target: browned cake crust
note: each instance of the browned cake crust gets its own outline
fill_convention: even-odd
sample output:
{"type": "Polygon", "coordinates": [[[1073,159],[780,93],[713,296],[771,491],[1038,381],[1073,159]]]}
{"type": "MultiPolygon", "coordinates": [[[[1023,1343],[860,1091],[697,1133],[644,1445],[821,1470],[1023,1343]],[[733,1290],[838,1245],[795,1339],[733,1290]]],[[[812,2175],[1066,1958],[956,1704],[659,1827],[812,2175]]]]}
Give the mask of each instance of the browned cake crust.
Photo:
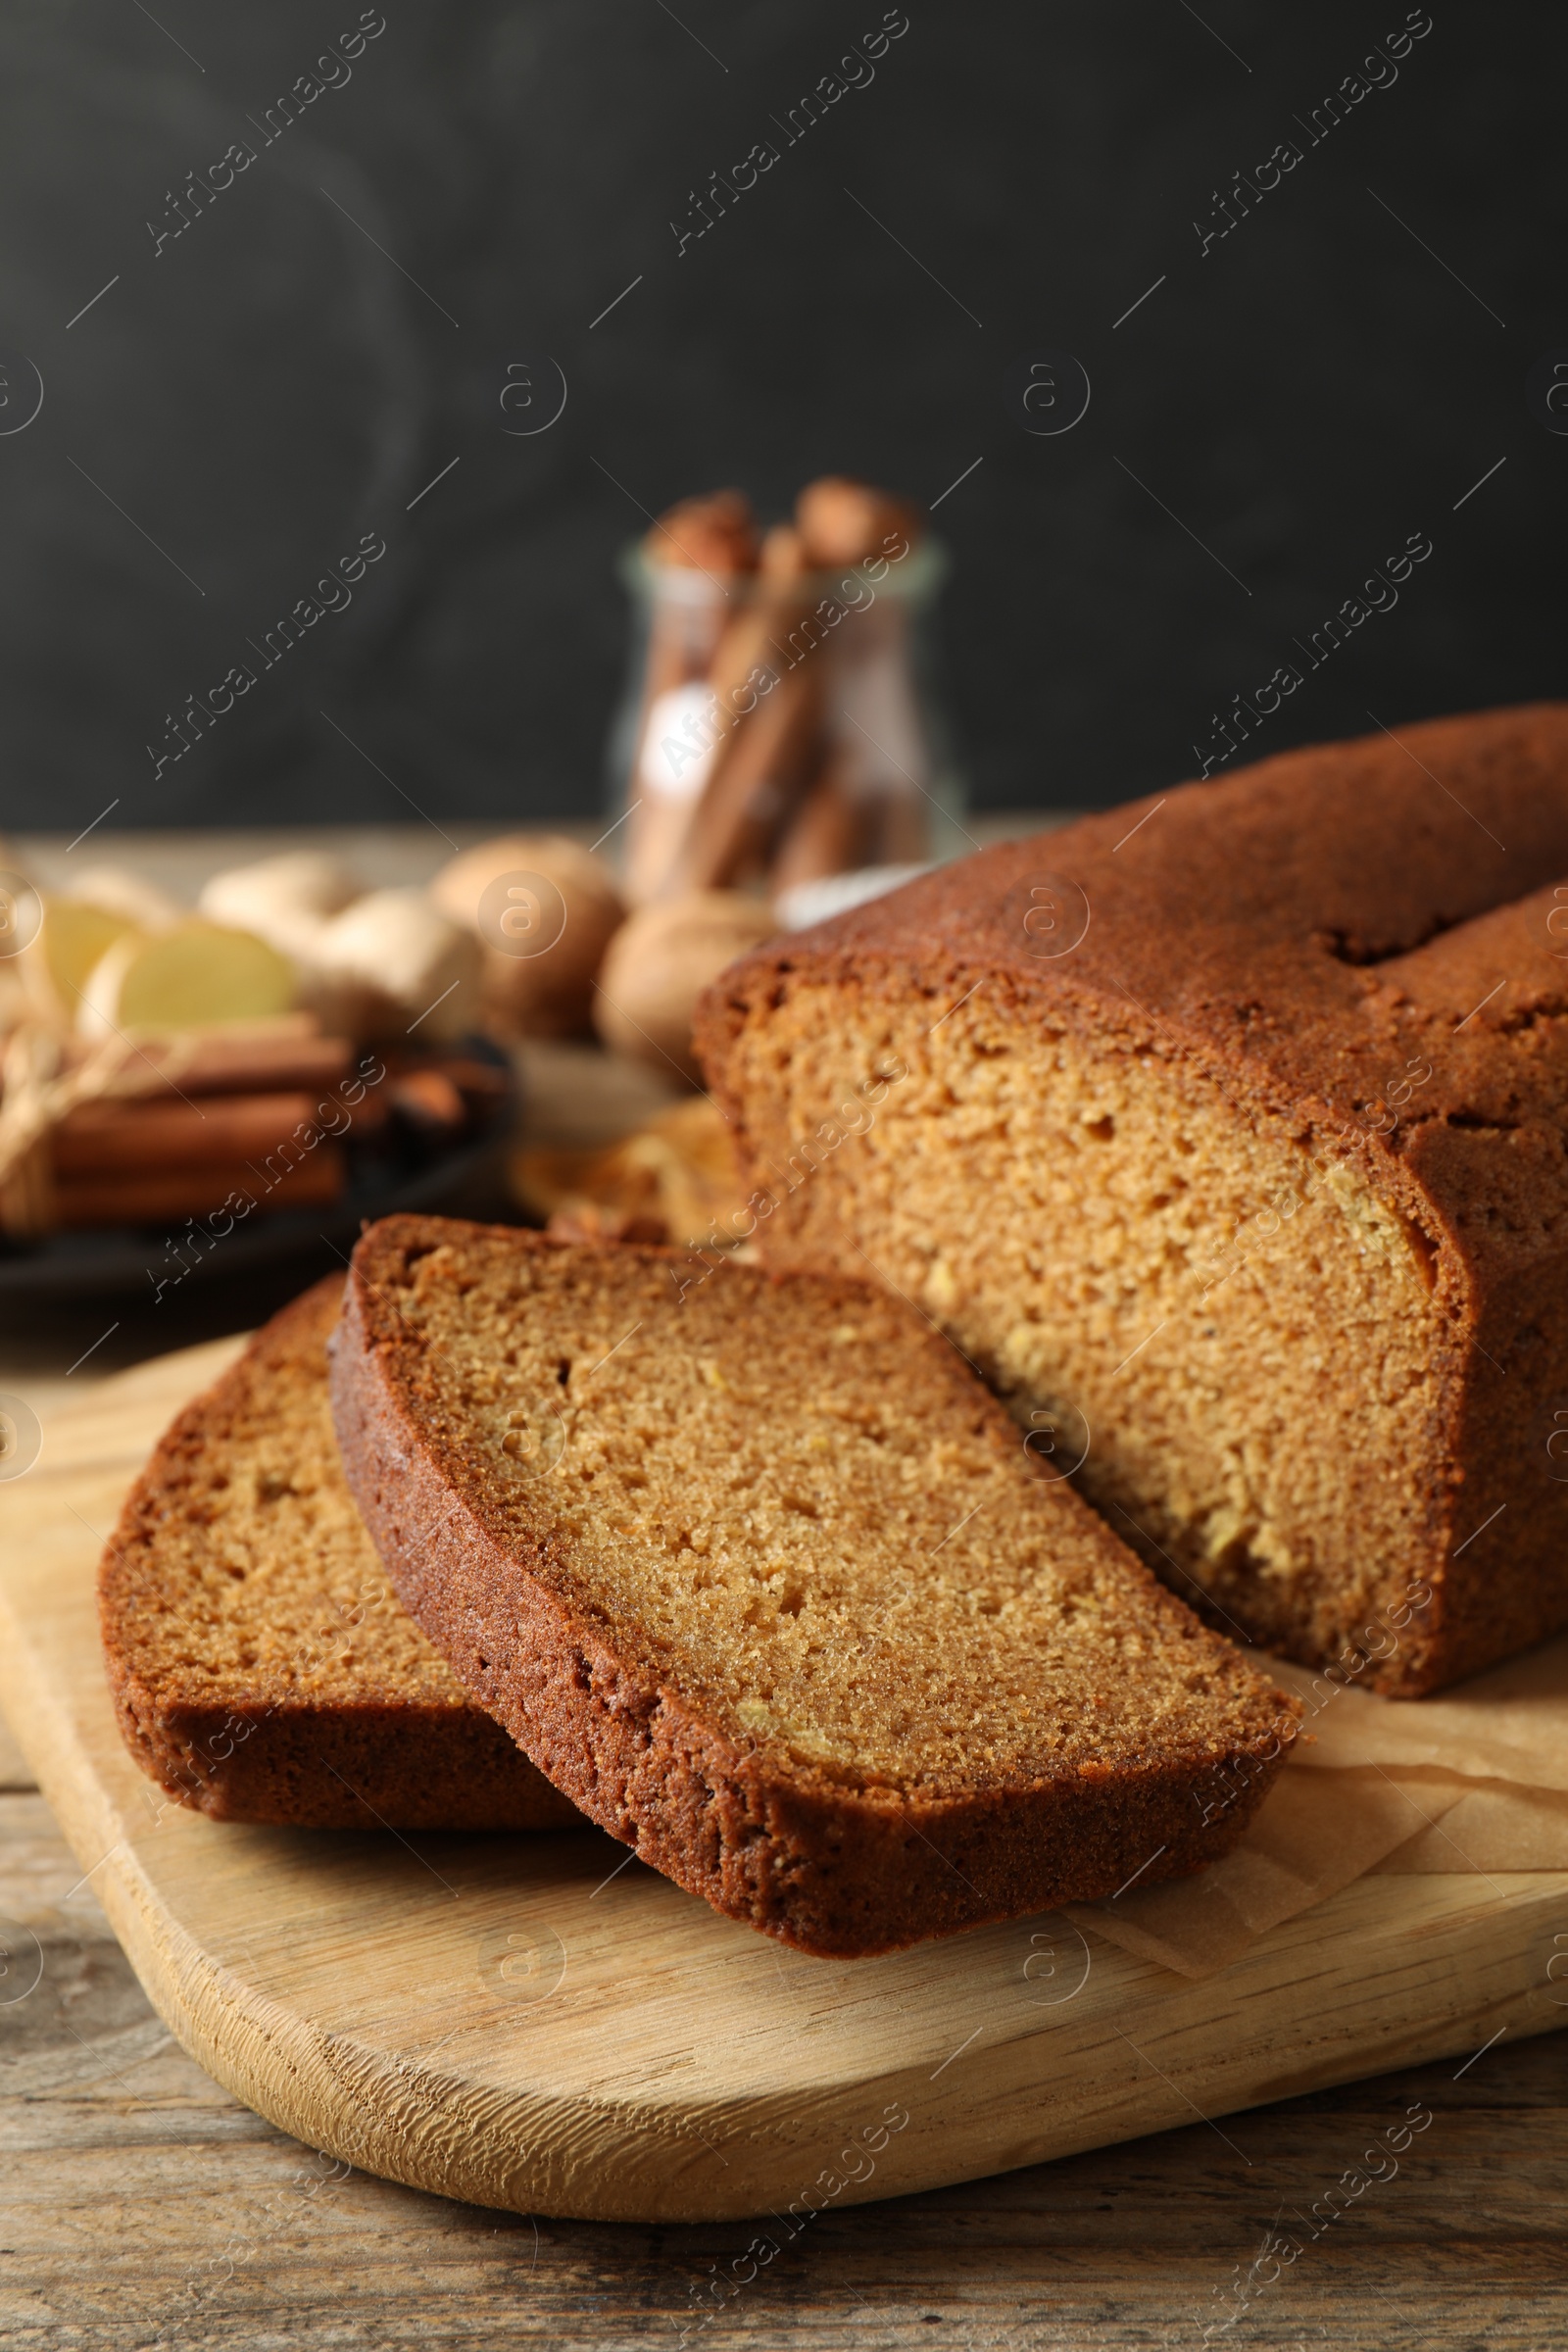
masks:
{"type": "Polygon", "coordinates": [[[699,1013],[699,1048],[756,1191],[747,1222],[770,1263],[875,1267],[930,1309],[1018,1408],[1080,1409],[1095,1431],[1082,1487],[1155,1567],[1260,1642],[1405,1696],[1434,1689],[1568,1626],[1568,707],[1542,705],[1422,724],[1288,755],[972,858],[852,913],[757,951],[715,983],[699,1013]]]}
{"type": "Polygon", "coordinates": [[[569,1826],[578,1816],[472,1700],[400,1607],[341,1478],[327,1398],[325,1342],[337,1316],[344,1278],[326,1279],[275,1316],[215,1386],[185,1408],[167,1431],[126,1501],[100,1569],[100,1617],[108,1676],[122,1731],[136,1762],[175,1799],[222,1819],[325,1828],[524,1829],[569,1826]]]}
{"type": "Polygon", "coordinates": [[[1294,1735],[1294,1706],[1157,1584],[1062,1484],[1036,1484],[1013,1426],[947,1345],[897,1301],[863,1283],[727,1267],[687,1298],[671,1251],[556,1244],[536,1235],[432,1218],[393,1217],[362,1238],[332,1352],[334,1408],[347,1478],[402,1598],[463,1680],[583,1812],[714,1908],[811,1953],[858,1956],[1191,1870],[1235,1841],[1294,1735]]]}

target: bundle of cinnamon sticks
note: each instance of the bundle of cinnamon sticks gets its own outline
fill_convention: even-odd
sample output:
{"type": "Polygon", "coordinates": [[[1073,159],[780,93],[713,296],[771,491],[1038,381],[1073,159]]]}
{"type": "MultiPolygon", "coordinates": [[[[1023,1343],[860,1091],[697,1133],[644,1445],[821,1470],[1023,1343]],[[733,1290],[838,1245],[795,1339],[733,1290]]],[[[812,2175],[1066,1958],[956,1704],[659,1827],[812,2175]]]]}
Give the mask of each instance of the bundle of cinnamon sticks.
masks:
{"type": "Polygon", "coordinates": [[[314,1015],[304,1013],[115,1044],[89,1054],[37,1031],[16,1030],[7,1045],[0,1117],[0,1230],[14,1240],[34,1240],[52,1231],[166,1222],[212,1216],[238,1202],[237,1214],[332,1205],[342,1198],[349,1175],[348,1149],[376,1145],[392,1121],[436,1145],[456,1139],[506,1082],[503,1072],[460,1054],[362,1051],[346,1038],[323,1035],[314,1015]]]}
{"type": "Polygon", "coordinates": [[[919,519],[908,503],[848,477],[822,477],[800,493],[793,519],[760,536],[744,494],[730,489],[682,502],[657,522],[642,546],[653,607],[628,825],[627,875],[630,897],[642,903],[697,891],[765,884],[768,894],[888,855],[855,787],[855,760],[835,719],[842,625],[869,609],[891,568],[908,556],[919,535],[919,519]]]}

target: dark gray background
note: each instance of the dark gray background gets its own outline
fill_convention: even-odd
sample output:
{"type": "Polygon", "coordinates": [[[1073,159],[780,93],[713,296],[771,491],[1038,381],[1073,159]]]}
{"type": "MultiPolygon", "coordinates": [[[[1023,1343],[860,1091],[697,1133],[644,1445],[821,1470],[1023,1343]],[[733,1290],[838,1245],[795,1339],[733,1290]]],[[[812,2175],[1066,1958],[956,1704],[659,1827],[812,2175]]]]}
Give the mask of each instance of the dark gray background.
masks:
{"type": "Polygon", "coordinates": [[[1191,773],[1213,710],[1262,681],[1412,531],[1435,543],[1393,613],[1372,619],[1278,712],[1257,750],[1559,689],[1567,447],[1526,413],[1525,371],[1568,336],[1563,278],[1560,10],[1433,0],[1431,32],[1236,232],[1201,256],[1195,226],[1238,167],[1249,172],[1407,15],[1401,4],[1280,10],[1223,0],[959,7],[908,0],[909,30],[710,234],[678,256],[669,223],[883,18],[882,6],[743,0],[467,0],[458,9],[384,0],[386,31],[185,233],[155,256],[148,223],[359,17],[352,3],[103,0],[11,0],[0,23],[0,341],[19,416],[30,359],[46,389],[36,421],[1,438],[0,825],[72,830],[118,799],[113,826],[407,817],[589,812],[604,795],[604,744],[625,656],[615,550],[672,497],[734,479],[775,514],[815,470],[858,470],[930,501],[981,458],[936,517],[956,559],[943,624],[957,734],[981,807],[1105,802],[1191,773]],[[166,711],[208,687],[368,527],[389,543],[348,613],[323,620],[184,760],[151,775],[166,711]],[[1004,408],[1003,374],[1018,357],[1066,348],[1089,369],[1092,405],[1071,433],[1034,438],[1004,408]],[[552,355],[565,374],[567,408],[548,432],[509,439],[498,396],[508,362],[531,363],[542,402],[552,355]]]}

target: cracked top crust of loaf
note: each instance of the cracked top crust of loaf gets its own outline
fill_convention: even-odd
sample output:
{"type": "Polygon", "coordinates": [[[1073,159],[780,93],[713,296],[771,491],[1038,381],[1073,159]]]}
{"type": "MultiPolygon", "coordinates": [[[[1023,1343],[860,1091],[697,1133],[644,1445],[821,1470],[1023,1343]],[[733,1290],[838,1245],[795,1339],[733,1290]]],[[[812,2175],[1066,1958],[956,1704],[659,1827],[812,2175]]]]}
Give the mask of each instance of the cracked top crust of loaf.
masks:
{"type": "Polygon", "coordinates": [[[756,1191],[746,1224],[770,1263],[876,1267],[934,1313],[1016,1407],[1083,1415],[1095,1434],[1080,1485],[1148,1559],[1226,1622],[1313,1665],[1339,1660],[1382,1690],[1414,1695],[1568,1624],[1568,705],[1540,705],[1408,726],[1304,750],[986,852],[743,959],[712,985],[699,1010],[698,1047],[756,1191]]]}
{"type": "Polygon", "coordinates": [[[662,1871],[722,1911],[809,1951],[852,1956],[1116,1889],[1129,1876],[1188,1871],[1234,1840],[1292,1737],[1293,1704],[1158,1585],[1041,1459],[949,1344],[904,1303],[864,1283],[720,1265],[696,1284],[667,1250],[560,1244],[509,1229],[399,1216],[370,1229],[358,1248],[332,1366],[338,1431],[349,1481],[402,1598],[460,1676],[573,1802],[662,1871]]]}

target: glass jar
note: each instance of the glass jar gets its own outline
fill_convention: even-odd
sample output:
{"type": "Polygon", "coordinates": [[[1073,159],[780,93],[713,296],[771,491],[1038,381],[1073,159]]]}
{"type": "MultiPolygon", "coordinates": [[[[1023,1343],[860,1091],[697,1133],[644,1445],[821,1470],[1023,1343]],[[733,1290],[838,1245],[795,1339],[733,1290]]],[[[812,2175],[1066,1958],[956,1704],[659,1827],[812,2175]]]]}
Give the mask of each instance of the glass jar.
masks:
{"type": "Polygon", "coordinates": [[[769,577],[765,551],[762,570],[718,574],[689,564],[651,561],[644,542],[623,551],[618,569],[633,602],[634,629],[627,687],[611,741],[612,784],[624,887],[635,905],[702,888],[740,888],[777,900],[796,886],[870,867],[915,867],[951,857],[968,845],[959,823],[966,798],[944,719],[934,653],[934,607],[949,565],[940,544],[895,531],[875,560],[841,569],[769,577]]]}

